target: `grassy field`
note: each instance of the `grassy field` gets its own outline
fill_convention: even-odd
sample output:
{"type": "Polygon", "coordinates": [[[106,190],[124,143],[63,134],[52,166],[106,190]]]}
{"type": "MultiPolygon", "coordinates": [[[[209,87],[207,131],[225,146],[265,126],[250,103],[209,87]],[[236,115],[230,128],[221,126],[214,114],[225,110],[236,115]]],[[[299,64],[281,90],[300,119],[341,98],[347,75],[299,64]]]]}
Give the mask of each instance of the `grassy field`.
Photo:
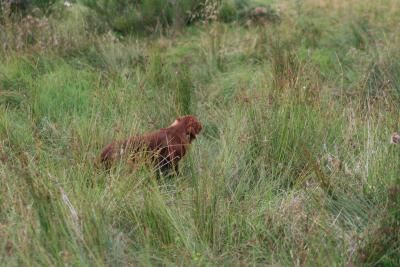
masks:
{"type": "Polygon", "coordinates": [[[0,201],[0,266],[302,266],[400,266],[400,146],[389,142],[392,133],[400,130],[400,0],[365,0],[316,0],[252,1],[252,7],[268,4],[260,16],[249,10],[249,16],[228,17],[238,6],[224,0],[225,8],[215,11],[220,19],[213,19],[212,11],[203,19],[186,26],[176,23],[169,27],[156,25],[151,33],[119,32],[120,28],[104,26],[94,19],[87,6],[77,3],[65,8],[60,2],[52,12],[17,19],[3,16],[0,26],[0,201]],[[113,140],[167,126],[177,117],[186,114],[196,114],[205,127],[181,163],[182,175],[157,180],[153,172],[145,167],[132,174],[121,165],[108,174],[94,164],[103,146],[113,140]]]}

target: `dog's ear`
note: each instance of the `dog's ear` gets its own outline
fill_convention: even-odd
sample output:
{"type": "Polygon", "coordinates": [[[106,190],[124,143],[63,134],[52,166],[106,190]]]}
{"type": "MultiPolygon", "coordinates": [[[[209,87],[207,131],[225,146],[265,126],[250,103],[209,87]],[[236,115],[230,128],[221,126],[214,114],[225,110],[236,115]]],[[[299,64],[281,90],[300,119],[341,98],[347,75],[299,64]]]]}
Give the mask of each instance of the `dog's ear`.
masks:
{"type": "Polygon", "coordinates": [[[189,142],[193,141],[196,137],[196,135],[198,135],[202,129],[202,125],[196,120],[191,120],[188,125],[186,129],[186,134],[187,134],[189,138],[189,142]]]}
{"type": "Polygon", "coordinates": [[[186,134],[188,138],[190,144],[194,139],[195,139],[197,134],[194,127],[192,126],[188,126],[186,130],[186,134]]]}

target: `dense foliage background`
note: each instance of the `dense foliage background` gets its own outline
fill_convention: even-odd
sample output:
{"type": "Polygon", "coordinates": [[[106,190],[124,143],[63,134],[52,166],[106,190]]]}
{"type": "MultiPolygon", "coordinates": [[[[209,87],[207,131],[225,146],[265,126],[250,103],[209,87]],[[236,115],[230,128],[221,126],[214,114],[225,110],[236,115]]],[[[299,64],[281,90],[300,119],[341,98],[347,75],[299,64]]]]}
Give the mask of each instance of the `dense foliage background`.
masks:
{"type": "Polygon", "coordinates": [[[390,142],[392,133],[400,130],[400,2],[396,0],[304,0],[300,1],[204,0],[108,0],[46,1],[2,0],[0,17],[0,266],[146,266],[151,265],[212,266],[218,265],[331,266],[400,266],[400,146],[390,142]],[[167,126],[178,116],[195,113],[206,127],[182,162],[182,175],[157,180],[154,172],[144,167],[132,173],[122,164],[109,174],[95,166],[96,158],[104,145],[113,140],[167,126]]]}

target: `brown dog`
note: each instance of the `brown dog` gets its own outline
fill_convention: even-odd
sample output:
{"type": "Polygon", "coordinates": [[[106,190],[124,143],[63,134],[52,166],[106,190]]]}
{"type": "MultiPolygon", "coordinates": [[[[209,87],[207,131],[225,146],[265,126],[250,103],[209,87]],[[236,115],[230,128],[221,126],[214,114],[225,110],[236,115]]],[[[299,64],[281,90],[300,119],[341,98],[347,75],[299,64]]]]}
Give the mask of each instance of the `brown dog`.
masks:
{"type": "Polygon", "coordinates": [[[202,129],[202,125],[195,116],[189,115],[176,119],[168,128],[164,128],[147,134],[134,136],[124,140],[111,143],[104,148],[100,156],[100,161],[108,169],[118,160],[125,158],[129,163],[134,165],[137,160],[142,157],[141,152],[142,152],[155,164],[156,168],[160,170],[164,174],[168,173],[171,169],[176,172],[178,171],[178,163],[180,160],[186,153],[188,146],[196,137],[202,129]]]}

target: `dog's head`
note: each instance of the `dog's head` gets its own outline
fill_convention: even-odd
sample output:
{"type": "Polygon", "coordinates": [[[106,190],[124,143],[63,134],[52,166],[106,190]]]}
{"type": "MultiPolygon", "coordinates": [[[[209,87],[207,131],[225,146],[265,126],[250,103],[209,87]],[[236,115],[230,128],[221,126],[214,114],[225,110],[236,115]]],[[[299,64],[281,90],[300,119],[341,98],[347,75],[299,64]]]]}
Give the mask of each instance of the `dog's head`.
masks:
{"type": "Polygon", "coordinates": [[[178,118],[172,123],[170,127],[175,127],[180,126],[184,128],[185,133],[188,138],[189,142],[192,142],[200,132],[202,129],[202,125],[196,117],[191,115],[186,115],[188,116],[183,116],[178,118]]]}

